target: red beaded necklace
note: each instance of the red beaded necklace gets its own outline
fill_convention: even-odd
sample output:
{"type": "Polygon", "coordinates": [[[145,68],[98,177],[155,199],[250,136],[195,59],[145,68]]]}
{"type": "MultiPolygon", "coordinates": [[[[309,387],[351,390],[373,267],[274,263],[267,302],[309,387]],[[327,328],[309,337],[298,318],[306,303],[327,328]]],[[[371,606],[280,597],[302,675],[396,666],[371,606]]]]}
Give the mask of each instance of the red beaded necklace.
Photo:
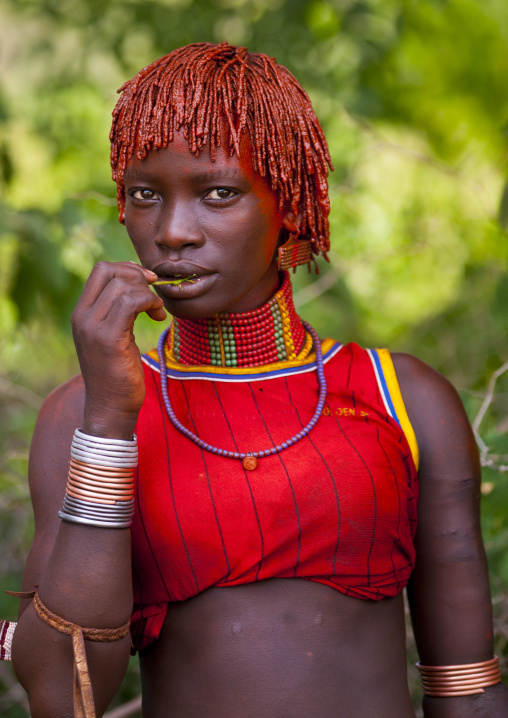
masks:
{"type": "Polygon", "coordinates": [[[295,309],[292,296],[292,289],[288,272],[283,272],[283,279],[281,287],[269,301],[258,309],[243,313],[221,313],[211,318],[194,320],[174,318],[168,340],[168,350],[169,358],[180,363],[192,365],[210,365],[226,367],[250,367],[264,365],[280,361],[306,358],[313,342],[306,335],[302,322],[295,309]]]}

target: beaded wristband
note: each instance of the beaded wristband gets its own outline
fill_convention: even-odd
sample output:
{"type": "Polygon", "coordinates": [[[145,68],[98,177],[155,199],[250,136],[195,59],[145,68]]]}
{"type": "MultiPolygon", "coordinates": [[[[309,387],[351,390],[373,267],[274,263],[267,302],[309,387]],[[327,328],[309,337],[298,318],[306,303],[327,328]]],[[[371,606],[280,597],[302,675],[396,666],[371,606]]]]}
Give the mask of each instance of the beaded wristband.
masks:
{"type": "Polygon", "coordinates": [[[63,506],[59,514],[60,518],[71,523],[106,528],[126,528],[131,525],[134,511],[134,472],[137,466],[138,455],[136,438],[130,441],[90,436],[77,429],[73,438],[67,486],[63,506]]]}
{"type": "Polygon", "coordinates": [[[426,695],[438,697],[445,697],[464,696],[484,693],[484,688],[501,683],[501,674],[498,659],[495,655],[492,659],[477,663],[443,666],[425,666],[418,662],[416,665],[420,673],[422,686],[426,695]]]}

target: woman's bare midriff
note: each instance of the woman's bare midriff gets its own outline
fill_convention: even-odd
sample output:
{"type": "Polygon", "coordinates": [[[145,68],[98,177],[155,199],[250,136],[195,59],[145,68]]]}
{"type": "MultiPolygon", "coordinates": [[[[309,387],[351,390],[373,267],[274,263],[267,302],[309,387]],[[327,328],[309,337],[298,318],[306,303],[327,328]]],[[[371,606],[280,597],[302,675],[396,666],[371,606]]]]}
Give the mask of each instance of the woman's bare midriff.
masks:
{"type": "Polygon", "coordinates": [[[272,579],[242,586],[211,589],[183,603],[171,604],[160,639],[142,653],[143,718],[341,718],[415,718],[407,686],[404,621],[402,596],[377,602],[351,598],[325,585],[298,579],[272,579]]]}

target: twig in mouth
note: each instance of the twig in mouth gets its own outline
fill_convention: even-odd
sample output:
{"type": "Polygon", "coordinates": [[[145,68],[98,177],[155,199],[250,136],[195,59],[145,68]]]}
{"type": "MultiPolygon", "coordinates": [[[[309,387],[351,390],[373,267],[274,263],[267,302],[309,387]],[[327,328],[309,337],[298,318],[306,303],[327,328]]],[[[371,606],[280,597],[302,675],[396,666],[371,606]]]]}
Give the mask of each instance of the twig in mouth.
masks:
{"type": "Polygon", "coordinates": [[[197,276],[198,275],[194,274],[188,277],[181,277],[170,280],[158,280],[153,283],[152,286],[169,285],[180,285],[184,282],[192,283],[197,276]]]}

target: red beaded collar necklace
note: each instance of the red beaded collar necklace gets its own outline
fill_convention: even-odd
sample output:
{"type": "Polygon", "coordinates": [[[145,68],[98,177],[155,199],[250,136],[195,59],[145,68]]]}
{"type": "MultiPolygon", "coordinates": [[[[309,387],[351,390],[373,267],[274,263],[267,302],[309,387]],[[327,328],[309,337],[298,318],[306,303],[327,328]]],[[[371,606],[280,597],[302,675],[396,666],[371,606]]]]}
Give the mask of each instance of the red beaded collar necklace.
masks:
{"type": "Polygon", "coordinates": [[[291,284],[288,272],[283,272],[283,281],[281,287],[269,301],[258,309],[243,313],[221,313],[211,318],[194,320],[174,318],[168,339],[168,348],[169,358],[180,363],[192,365],[210,365],[224,367],[253,367],[281,361],[306,358],[313,344],[310,336],[306,334],[301,320],[296,312],[293,301],[291,284]]]}

